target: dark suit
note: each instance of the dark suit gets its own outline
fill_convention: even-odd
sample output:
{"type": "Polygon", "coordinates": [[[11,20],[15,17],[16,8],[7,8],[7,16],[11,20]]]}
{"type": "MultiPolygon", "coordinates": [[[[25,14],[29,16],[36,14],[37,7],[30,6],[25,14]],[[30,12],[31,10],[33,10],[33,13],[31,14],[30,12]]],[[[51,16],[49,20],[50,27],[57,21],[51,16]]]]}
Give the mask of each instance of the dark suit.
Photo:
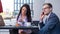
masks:
{"type": "Polygon", "coordinates": [[[49,20],[44,23],[46,24],[40,23],[40,29],[38,33],[39,34],[60,34],[60,24],[59,19],[56,14],[52,13],[51,13],[48,19],[49,20]]]}

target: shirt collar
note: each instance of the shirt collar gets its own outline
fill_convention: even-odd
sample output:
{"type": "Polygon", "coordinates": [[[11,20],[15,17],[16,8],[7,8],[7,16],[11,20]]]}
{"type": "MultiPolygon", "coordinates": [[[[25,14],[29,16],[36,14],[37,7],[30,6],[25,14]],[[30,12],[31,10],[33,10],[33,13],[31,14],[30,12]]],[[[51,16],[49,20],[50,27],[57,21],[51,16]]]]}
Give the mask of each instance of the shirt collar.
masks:
{"type": "Polygon", "coordinates": [[[45,17],[49,18],[49,16],[50,16],[52,12],[51,12],[45,17]]]}

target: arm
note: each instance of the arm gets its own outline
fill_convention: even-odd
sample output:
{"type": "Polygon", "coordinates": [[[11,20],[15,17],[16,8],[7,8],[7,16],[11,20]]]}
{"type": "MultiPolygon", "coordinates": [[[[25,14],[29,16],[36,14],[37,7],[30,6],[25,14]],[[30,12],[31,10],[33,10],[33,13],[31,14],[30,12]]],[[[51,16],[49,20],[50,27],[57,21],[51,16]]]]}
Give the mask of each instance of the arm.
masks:
{"type": "Polygon", "coordinates": [[[43,20],[45,16],[44,12],[42,12],[40,16],[40,22],[39,23],[41,29],[44,25],[43,22],[43,20]]]}
{"type": "Polygon", "coordinates": [[[40,25],[40,29],[41,28],[46,24],[43,24],[43,22],[38,24],[40,25]]]}
{"type": "Polygon", "coordinates": [[[21,26],[22,23],[20,22],[22,22],[20,18],[17,20],[16,21],[16,26],[21,26]]]}

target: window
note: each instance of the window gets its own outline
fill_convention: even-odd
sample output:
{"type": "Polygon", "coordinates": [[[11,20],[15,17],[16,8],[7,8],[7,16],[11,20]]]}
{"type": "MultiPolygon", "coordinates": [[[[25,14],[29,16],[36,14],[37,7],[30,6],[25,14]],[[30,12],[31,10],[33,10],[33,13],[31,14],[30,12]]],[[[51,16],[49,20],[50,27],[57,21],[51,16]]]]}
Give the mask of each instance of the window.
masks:
{"type": "Polygon", "coordinates": [[[29,4],[31,11],[32,15],[31,16],[33,15],[33,0],[14,0],[14,15],[16,16],[19,12],[21,6],[26,3],[29,4]]]}

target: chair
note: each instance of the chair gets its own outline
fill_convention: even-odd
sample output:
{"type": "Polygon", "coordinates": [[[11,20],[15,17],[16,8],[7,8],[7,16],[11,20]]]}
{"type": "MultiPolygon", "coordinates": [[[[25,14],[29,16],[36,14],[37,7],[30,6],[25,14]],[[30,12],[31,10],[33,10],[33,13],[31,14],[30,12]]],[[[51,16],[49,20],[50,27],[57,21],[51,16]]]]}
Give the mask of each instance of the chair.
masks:
{"type": "Polygon", "coordinates": [[[9,30],[10,34],[18,34],[18,29],[11,29],[9,30]]]}
{"type": "MultiPolygon", "coordinates": [[[[38,26],[39,21],[33,21],[32,24],[34,26],[38,26]]],[[[35,29],[34,31],[33,29],[31,34],[37,34],[37,33],[39,29],[35,29]]]]}
{"type": "Polygon", "coordinates": [[[33,21],[32,24],[34,26],[38,26],[39,21],[33,21]]]}
{"type": "Polygon", "coordinates": [[[5,24],[3,19],[1,15],[0,16],[0,26],[4,26],[5,24]]]}

